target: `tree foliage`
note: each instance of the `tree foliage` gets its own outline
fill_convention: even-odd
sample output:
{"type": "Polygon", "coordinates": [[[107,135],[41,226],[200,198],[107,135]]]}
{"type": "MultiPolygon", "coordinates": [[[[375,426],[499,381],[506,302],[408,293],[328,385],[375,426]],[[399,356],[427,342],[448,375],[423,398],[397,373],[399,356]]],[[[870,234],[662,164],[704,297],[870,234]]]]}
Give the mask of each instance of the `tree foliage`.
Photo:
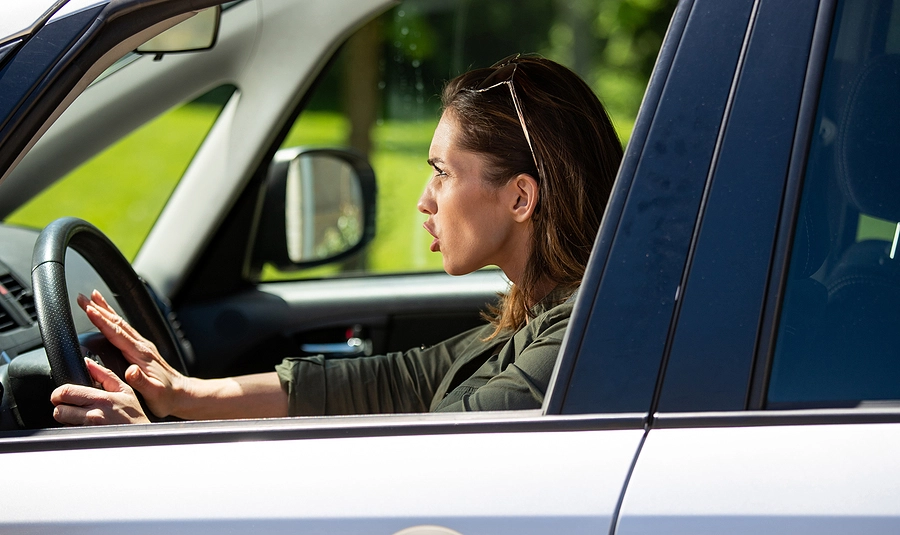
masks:
{"type": "MultiPolygon", "coordinates": [[[[609,110],[621,133],[628,135],[677,0],[431,0],[406,0],[383,15],[378,22],[381,42],[368,44],[380,48],[379,80],[366,82],[370,90],[378,93],[379,115],[383,119],[420,120],[438,113],[438,97],[443,81],[472,68],[489,66],[500,59],[518,52],[536,52],[570,66],[590,83],[609,110]]],[[[358,87],[351,88],[353,78],[334,75],[321,81],[327,89],[318,91],[310,109],[343,109],[341,94],[360,92],[358,87]]],[[[362,67],[352,64],[349,52],[338,56],[336,71],[358,73],[362,67]]]]}
{"type": "MultiPolygon", "coordinates": [[[[520,0],[516,2],[463,0],[447,1],[419,0],[406,2],[389,14],[391,22],[385,26],[385,41],[391,60],[385,64],[386,74],[401,80],[409,78],[402,70],[414,65],[421,80],[445,80],[471,68],[487,66],[504,57],[519,52],[537,52],[570,66],[592,85],[618,122],[624,122],[623,129],[629,132],[677,0],[520,0]]],[[[428,89],[432,94],[440,90],[432,84],[428,89]]]]}

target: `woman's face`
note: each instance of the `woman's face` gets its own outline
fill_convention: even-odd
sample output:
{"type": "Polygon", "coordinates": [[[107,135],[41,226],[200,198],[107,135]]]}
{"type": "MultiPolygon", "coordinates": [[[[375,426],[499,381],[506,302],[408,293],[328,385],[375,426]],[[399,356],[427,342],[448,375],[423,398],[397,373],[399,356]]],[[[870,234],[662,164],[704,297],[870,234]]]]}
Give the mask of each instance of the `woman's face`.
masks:
{"type": "Polygon", "coordinates": [[[457,138],[463,134],[452,114],[445,113],[435,131],[429,153],[429,163],[434,171],[418,203],[419,211],[429,216],[423,227],[434,237],[431,247],[432,252],[441,251],[445,271],[452,275],[462,275],[486,266],[497,265],[511,277],[511,271],[524,261],[527,244],[522,243],[519,230],[506,206],[502,188],[496,189],[485,181],[486,160],[482,155],[459,148],[457,138]]]}

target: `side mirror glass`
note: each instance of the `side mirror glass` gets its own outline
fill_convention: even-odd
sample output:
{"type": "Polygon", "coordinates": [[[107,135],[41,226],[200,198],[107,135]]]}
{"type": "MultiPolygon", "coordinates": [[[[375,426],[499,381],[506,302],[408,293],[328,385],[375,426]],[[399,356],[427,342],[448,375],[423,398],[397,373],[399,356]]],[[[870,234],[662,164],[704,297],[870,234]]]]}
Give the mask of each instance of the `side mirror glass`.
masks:
{"type": "Polygon", "coordinates": [[[375,199],[376,189],[374,172],[364,158],[350,151],[331,149],[295,149],[280,150],[273,160],[261,197],[257,219],[258,223],[252,258],[252,269],[258,272],[266,262],[283,271],[289,271],[332,262],[354,254],[371,241],[375,230],[375,199]]]}
{"type": "Polygon", "coordinates": [[[137,52],[143,54],[159,54],[205,50],[213,47],[217,39],[221,14],[221,6],[216,6],[201,11],[152,38],[137,48],[137,52]]]}
{"type": "Polygon", "coordinates": [[[286,205],[285,210],[288,256],[292,262],[298,263],[322,260],[344,252],[358,244],[362,238],[364,223],[362,217],[364,210],[361,187],[352,166],[346,161],[323,154],[307,153],[298,155],[288,163],[286,189],[286,205]]]}

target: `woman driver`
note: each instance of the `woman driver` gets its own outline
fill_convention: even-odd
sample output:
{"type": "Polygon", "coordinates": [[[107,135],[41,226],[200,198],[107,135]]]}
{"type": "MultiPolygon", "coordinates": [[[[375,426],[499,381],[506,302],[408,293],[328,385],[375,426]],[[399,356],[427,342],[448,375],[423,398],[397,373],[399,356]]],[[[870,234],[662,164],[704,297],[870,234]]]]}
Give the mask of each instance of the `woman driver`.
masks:
{"type": "Polygon", "coordinates": [[[449,82],[442,93],[443,113],[434,134],[428,160],[434,171],[417,206],[428,218],[423,227],[435,237],[430,250],[441,252],[445,271],[458,276],[486,266],[499,266],[512,284],[498,307],[491,310],[490,322],[432,347],[374,357],[329,360],[321,356],[288,358],[272,372],[231,378],[207,380],[182,376],[160,358],[154,346],[120,318],[97,292],[78,300],[90,319],[131,363],[123,383],[111,372],[86,359],[87,369],[104,390],[64,384],[53,392],[54,418],[64,424],[104,424],[148,421],[131,388],[140,392],[155,415],[197,419],[406,412],[524,409],[540,408],[572,310],[573,297],[582,277],[623,152],[605,110],[590,88],[569,69],[544,58],[516,56],[485,69],[473,70],[449,82]]]}

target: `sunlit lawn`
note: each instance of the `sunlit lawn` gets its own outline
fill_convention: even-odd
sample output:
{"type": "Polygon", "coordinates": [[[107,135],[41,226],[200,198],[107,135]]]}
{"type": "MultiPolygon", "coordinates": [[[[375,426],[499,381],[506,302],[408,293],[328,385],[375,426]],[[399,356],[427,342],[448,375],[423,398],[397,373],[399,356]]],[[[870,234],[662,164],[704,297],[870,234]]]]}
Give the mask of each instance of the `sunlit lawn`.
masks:
{"type": "Polygon", "coordinates": [[[76,216],[89,221],[106,233],[130,260],[134,257],[170,195],[218,113],[217,106],[188,105],[163,115],[113,146],[43,192],[31,202],[7,218],[6,222],[39,228],[62,216],[76,216]]]}
{"type": "MultiPolygon", "coordinates": [[[[432,133],[437,121],[423,123],[389,122],[375,126],[372,131],[373,149],[369,159],[375,171],[378,186],[376,236],[366,253],[367,271],[379,273],[437,270],[441,268],[440,256],[427,250],[431,239],[421,226],[425,217],[416,210],[416,203],[430,172],[426,160],[432,133]]],[[[284,146],[344,146],[349,129],[346,120],[337,114],[323,113],[306,113],[294,127],[284,142],[284,146]]],[[[312,273],[326,273],[334,269],[321,268],[312,273]]],[[[268,276],[276,276],[270,272],[268,276]]]]}

